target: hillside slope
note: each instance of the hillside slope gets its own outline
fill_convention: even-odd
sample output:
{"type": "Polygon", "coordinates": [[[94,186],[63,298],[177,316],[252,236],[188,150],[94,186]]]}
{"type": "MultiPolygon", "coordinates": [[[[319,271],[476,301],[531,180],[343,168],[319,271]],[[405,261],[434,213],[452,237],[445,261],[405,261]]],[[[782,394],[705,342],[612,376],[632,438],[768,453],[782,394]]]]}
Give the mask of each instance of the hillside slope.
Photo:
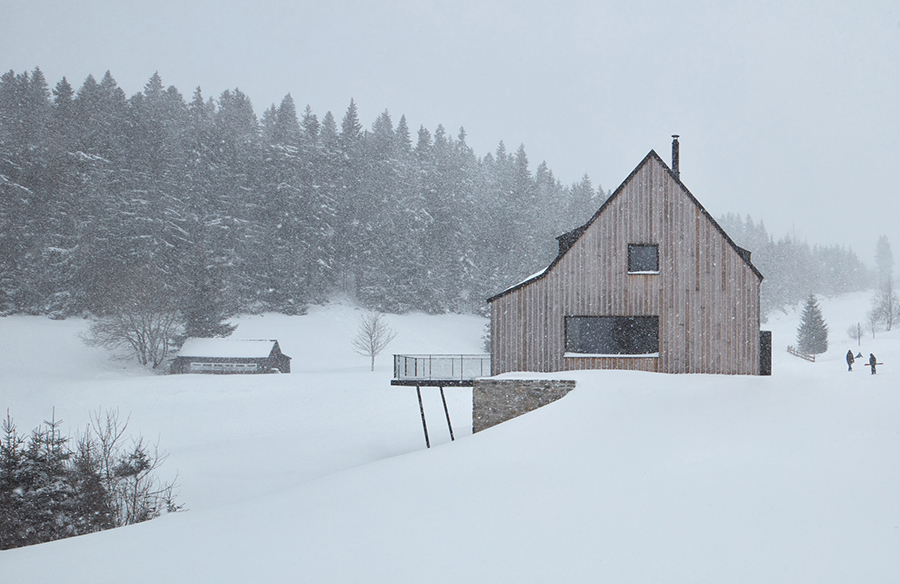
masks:
{"type": "MultiPolygon", "coordinates": [[[[285,352],[295,358],[295,374],[251,379],[192,376],[148,376],[132,369],[111,370],[100,357],[76,345],[57,347],[72,376],[26,364],[0,363],[27,390],[3,396],[23,428],[56,406],[58,417],[80,422],[96,404],[132,412],[132,427],[159,436],[181,474],[182,497],[191,510],[128,528],[0,553],[5,580],[37,582],[245,582],[249,581],[358,582],[632,582],[665,581],[716,582],[894,582],[900,570],[900,392],[894,370],[900,361],[900,335],[887,332],[857,348],[866,355],[873,350],[885,364],[874,377],[861,366],[849,374],[842,357],[852,343],[838,334],[866,311],[867,294],[821,301],[832,332],[831,349],[814,364],[786,355],[797,325],[797,311],[770,317],[775,349],[773,377],[672,376],[629,372],[583,372],[566,375],[578,381],[577,389],[556,403],[487,431],[424,451],[414,392],[390,388],[388,358],[374,375],[345,347],[356,313],[343,305],[318,310],[306,317],[259,317],[242,320],[240,332],[254,337],[275,330],[285,352]],[[300,366],[299,355],[319,356],[300,366]]],[[[394,352],[476,351],[483,319],[464,317],[391,316],[399,332],[394,352]]],[[[0,322],[0,340],[11,354],[14,338],[76,324],[6,318],[0,322]]],[[[468,395],[451,393],[456,434],[465,434],[468,395]]],[[[436,433],[442,412],[438,400],[428,410],[436,433]]]]}

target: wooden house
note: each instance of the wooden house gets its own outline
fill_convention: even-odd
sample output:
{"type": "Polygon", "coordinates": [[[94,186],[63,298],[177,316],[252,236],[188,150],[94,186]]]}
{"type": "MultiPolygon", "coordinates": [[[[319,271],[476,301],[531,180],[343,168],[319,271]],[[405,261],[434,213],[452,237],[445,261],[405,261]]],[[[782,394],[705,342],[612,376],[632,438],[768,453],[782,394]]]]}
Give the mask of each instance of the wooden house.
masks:
{"type": "Polygon", "coordinates": [[[185,341],[171,365],[171,373],[245,374],[274,373],[289,373],[291,357],[283,354],[277,340],[271,340],[214,338],[190,338],[185,341]]]}
{"type": "Polygon", "coordinates": [[[673,142],[673,169],[652,150],[585,225],[559,237],[559,255],[541,272],[487,300],[491,306],[492,375],[513,371],[543,372],[588,369],[624,369],[671,373],[770,374],[771,334],[760,330],[760,286],[763,276],[751,262],[751,253],[736,245],[679,179],[677,136],[673,142]]]}

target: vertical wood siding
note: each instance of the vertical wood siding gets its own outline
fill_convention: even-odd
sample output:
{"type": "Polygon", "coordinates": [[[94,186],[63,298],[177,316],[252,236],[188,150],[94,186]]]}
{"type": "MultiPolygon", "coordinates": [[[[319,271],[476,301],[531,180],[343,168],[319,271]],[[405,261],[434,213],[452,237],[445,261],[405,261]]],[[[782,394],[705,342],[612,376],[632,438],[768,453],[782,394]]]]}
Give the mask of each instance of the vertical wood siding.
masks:
{"type": "Polygon", "coordinates": [[[674,373],[759,374],[759,278],[655,156],[649,156],[583,234],[544,277],[492,300],[492,374],[510,371],[553,371],[590,368],[636,369],[674,373]],[[659,358],[565,358],[564,322],[566,316],[659,316],[659,358]],[[629,243],[657,244],[659,248],[659,274],[627,274],[629,243]]]}

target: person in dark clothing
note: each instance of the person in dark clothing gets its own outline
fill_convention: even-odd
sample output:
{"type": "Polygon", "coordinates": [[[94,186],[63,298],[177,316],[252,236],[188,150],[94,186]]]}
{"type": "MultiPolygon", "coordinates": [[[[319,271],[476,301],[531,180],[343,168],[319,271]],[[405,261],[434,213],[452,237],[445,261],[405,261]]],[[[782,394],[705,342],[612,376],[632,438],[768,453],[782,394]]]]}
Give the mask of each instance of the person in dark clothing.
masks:
{"type": "Polygon", "coordinates": [[[872,375],[876,374],[876,368],[877,360],[874,354],[870,353],[869,362],[869,364],[871,368],[871,373],[872,375]]]}
{"type": "Polygon", "coordinates": [[[847,362],[848,366],[848,371],[852,371],[852,366],[855,360],[851,350],[848,350],[846,357],[847,362]]]}

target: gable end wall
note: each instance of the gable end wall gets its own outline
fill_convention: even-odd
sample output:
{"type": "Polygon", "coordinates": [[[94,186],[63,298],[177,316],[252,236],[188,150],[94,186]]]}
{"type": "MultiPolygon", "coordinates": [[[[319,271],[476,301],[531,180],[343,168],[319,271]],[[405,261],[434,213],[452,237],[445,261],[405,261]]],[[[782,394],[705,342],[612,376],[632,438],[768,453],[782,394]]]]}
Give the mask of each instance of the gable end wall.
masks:
{"type": "MultiPolygon", "coordinates": [[[[564,316],[660,316],[660,353],[657,368],[660,372],[681,373],[755,374],[759,373],[759,299],[760,277],[657,157],[648,156],[576,241],[543,277],[492,299],[492,374],[510,371],[564,371],[564,316]],[[659,244],[660,274],[627,274],[628,243],[659,244]]],[[[648,368],[640,359],[608,361],[618,368],[648,368]]]]}

